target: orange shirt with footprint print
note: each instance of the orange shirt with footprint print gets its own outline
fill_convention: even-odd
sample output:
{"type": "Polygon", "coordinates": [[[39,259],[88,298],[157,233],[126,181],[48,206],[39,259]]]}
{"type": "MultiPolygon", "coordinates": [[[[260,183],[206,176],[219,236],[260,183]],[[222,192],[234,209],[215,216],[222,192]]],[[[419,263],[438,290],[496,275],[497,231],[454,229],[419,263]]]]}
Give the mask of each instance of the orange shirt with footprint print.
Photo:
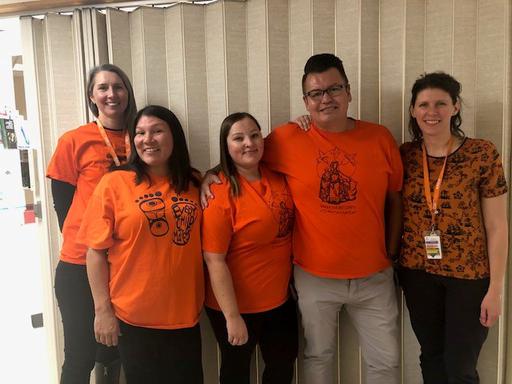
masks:
{"type": "Polygon", "coordinates": [[[131,171],[115,171],[104,176],[91,198],[78,235],[78,240],[93,249],[108,249],[108,259],[110,274],[109,284],[111,301],[117,317],[126,323],[141,327],[163,329],[180,329],[194,326],[198,321],[204,298],[204,277],[200,235],[201,215],[198,189],[191,186],[188,192],[176,194],[167,177],[152,177],[150,186],[145,180],[140,185],[135,185],[135,173],[131,171]]]}
{"type": "MultiPolygon", "coordinates": [[[[294,219],[293,203],[283,176],[260,166],[261,180],[250,183],[242,177],[238,177],[242,193],[234,198],[230,191],[230,185],[223,173],[219,175],[223,184],[210,185],[215,197],[203,213],[202,240],[204,251],[220,254],[227,254],[226,261],[231,274],[240,313],[255,313],[262,312],[278,307],[287,300],[292,265],[291,248],[291,236],[294,219]]],[[[205,305],[216,310],[220,310],[207,277],[205,305]]]]}

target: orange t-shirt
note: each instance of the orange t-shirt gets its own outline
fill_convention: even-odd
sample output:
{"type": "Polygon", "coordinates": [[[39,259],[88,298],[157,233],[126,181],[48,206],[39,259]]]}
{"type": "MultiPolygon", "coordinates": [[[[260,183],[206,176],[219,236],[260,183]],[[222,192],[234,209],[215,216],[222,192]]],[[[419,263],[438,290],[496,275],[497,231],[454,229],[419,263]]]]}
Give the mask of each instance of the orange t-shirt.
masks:
{"type": "MultiPolygon", "coordinates": [[[[49,163],[46,176],[52,179],[62,181],[74,185],[76,189],[71,206],[66,217],[62,231],[63,241],[60,257],[61,261],[85,265],[87,247],[76,242],[76,236],[80,226],[83,214],[96,185],[114,162],[108,148],[98,130],[96,123],[92,122],[64,133],[59,140],[57,147],[49,163]]],[[[126,160],[125,133],[121,131],[106,130],[107,135],[121,163],[126,160]]]]}
{"type": "Polygon", "coordinates": [[[200,235],[201,213],[197,188],[191,187],[187,193],[176,194],[167,177],[153,177],[151,187],[145,180],[140,185],[135,185],[135,173],[131,171],[115,171],[104,176],[98,185],[85,212],[77,240],[94,249],[108,249],[108,259],[110,276],[109,285],[111,301],[117,317],[127,323],[141,327],[165,329],[175,329],[191,327],[198,321],[204,298],[204,277],[200,235]]]}
{"type": "Polygon", "coordinates": [[[264,161],[271,169],[285,174],[296,209],[296,217],[293,238],[294,263],[314,275],[333,278],[355,278],[369,276],[391,265],[386,255],[384,206],[387,191],[400,191],[402,184],[402,166],[397,145],[389,131],[383,126],[356,120],[354,129],[343,132],[329,132],[321,130],[314,126],[306,133],[294,124],[286,124],[275,129],[265,140],[264,161]]]}
{"type": "MultiPolygon", "coordinates": [[[[238,197],[233,197],[230,192],[230,185],[225,176],[221,173],[222,184],[211,186],[215,198],[209,202],[209,206],[203,213],[202,237],[203,251],[221,254],[226,254],[226,262],[231,274],[239,311],[243,313],[254,313],[266,311],[277,307],[287,300],[291,271],[291,237],[294,215],[293,204],[283,176],[270,171],[260,166],[261,179],[257,182],[249,182],[242,177],[238,177],[241,193],[238,197]]],[[[205,306],[220,310],[208,278],[207,277],[205,306]]]]}

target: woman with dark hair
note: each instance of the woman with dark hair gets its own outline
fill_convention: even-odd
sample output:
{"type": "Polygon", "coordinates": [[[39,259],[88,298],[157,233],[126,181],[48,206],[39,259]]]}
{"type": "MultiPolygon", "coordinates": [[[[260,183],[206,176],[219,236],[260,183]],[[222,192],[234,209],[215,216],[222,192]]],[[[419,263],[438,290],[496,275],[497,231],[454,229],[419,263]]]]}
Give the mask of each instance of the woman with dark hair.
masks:
{"type": "Polygon", "coordinates": [[[86,210],[78,238],[90,248],[87,255],[87,271],[95,306],[94,332],[98,342],[107,345],[119,345],[120,354],[128,383],[171,383],[194,384],[202,383],[201,342],[198,321],[204,297],[203,265],[200,240],[201,210],[199,203],[198,180],[191,165],[182,126],[174,114],[162,106],[148,106],[138,112],[130,129],[131,154],[127,164],[104,176],[96,189],[86,210]]]}
{"type": "Polygon", "coordinates": [[[248,384],[250,380],[250,360],[255,347],[259,343],[265,365],[263,384],[278,384],[290,383],[293,377],[295,360],[297,355],[297,323],[295,302],[289,297],[289,286],[291,274],[291,235],[294,218],[294,207],[284,176],[271,171],[260,163],[264,148],[260,126],[254,117],[247,113],[233,113],[222,122],[220,133],[220,178],[223,184],[211,185],[215,197],[203,213],[202,239],[203,253],[208,269],[205,306],[219,345],[222,357],[220,375],[220,384],[248,384]]]}
{"type": "Polygon", "coordinates": [[[51,181],[54,204],[63,238],[63,242],[55,277],[55,292],[62,317],[64,333],[64,363],[62,367],[61,384],[88,384],[95,360],[104,365],[106,369],[97,368],[96,383],[117,383],[119,375],[119,355],[116,348],[107,348],[96,343],[93,332],[94,306],[86,273],[86,247],[75,240],[82,220],[82,215],[93,191],[103,175],[114,165],[119,165],[126,160],[128,147],[126,130],[136,111],[136,105],[131,84],[125,73],[119,68],[109,63],[94,68],[90,71],[87,87],[87,102],[97,120],[67,132],[60,138],[56,149],[48,167],[47,174],[51,181]],[[108,377],[104,379],[104,371],[108,377]]]}
{"type": "Polygon", "coordinates": [[[404,226],[402,250],[399,260],[399,279],[404,292],[412,326],[421,347],[420,363],[425,384],[478,383],[477,360],[489,328],[495,323],[501,312],[502,298],[508,246],[506,209],[507,187],[499,154],[494,145],[487,140],[466,138],[461,128],[461,85],[452,76],[439,72],[425,74],[416,81],[412,89],[409,126],[413,141],[402,145],[401,152],[404,169],[403,203],[404,207],[404,226]]]}

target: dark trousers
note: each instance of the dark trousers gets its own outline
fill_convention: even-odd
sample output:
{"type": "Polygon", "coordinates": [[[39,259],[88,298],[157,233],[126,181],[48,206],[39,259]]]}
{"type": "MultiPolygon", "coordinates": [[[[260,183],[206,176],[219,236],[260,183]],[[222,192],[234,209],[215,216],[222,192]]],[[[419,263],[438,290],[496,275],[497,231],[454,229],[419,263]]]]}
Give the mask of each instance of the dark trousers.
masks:
{"type": "Polygon", "coordinates": [[[189,328],[171,330],[153,329],[133,326],[120,321],[121,335],[119,339],[119,349],[123,366],[128,384],[202,384],[203,380],[200,329],[199,325],[189,328]]]}
{"type": "Polygon", "coordinates": [[[77,265],[60,261],[57,267],[55,277],[55,292],[62,318],[64,334],[64,362],[62,367],[61,384],[89,384],[91,371],[97,361],[106,365],[119,358],[117,348],[107,347],[95,341],[94,330],[94,304],[87,276],[86,267],[82,265],[77,265]]]}
{"type": "Polygon", "coordinates": [[[251,357],[256,345],[259,344],[265,366],[262,380],[262,384],[282,384],[291,383],[293,377],[295,360],[297,356],[298,344],[298,333],[296,303],[290,299],[284,304],[269,311],[252,314],[242,314],[248,330],[249,338],[247,343],[241,346],[233,346],[228,343],[227,338],[226,322],[223,313],[206,307],[206,311],[220,347],[221,355],[220,384],[250,384],[250,367],[251,357]]]}
{"type": "Polygon", "coordinates": [[[424,271],[401,268],[398,272],[400,283],[403,289],[413,329],[421,347],[420,363],[425,384],[470,384],[479,383],[479,377],[476,368],[479,354],[488,333],[488,329],[480,324],[479,320],[481,303],[488,289],[489,279],[467,280],[433,275],[424,271]]]}

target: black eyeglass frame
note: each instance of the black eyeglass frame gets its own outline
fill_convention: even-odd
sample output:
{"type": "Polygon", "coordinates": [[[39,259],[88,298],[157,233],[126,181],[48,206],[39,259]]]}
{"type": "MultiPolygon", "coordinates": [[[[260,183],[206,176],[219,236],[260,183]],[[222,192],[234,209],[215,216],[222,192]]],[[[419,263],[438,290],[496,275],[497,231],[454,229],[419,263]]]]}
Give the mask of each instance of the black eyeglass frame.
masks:
{"type": "Polygon", "coordinates": [[[304,97],[308,97],[313,100],[317,101],[321,100],[326,93],[331,97],[335,97],[340,95],[344,89],[348,89],[349,85],[350,84],[335,84],[326,89],[314,89],[304,93],[303,95],[304,97]],[[311,94],[314,93],[318,93],[314,95],[311,94]]]}

